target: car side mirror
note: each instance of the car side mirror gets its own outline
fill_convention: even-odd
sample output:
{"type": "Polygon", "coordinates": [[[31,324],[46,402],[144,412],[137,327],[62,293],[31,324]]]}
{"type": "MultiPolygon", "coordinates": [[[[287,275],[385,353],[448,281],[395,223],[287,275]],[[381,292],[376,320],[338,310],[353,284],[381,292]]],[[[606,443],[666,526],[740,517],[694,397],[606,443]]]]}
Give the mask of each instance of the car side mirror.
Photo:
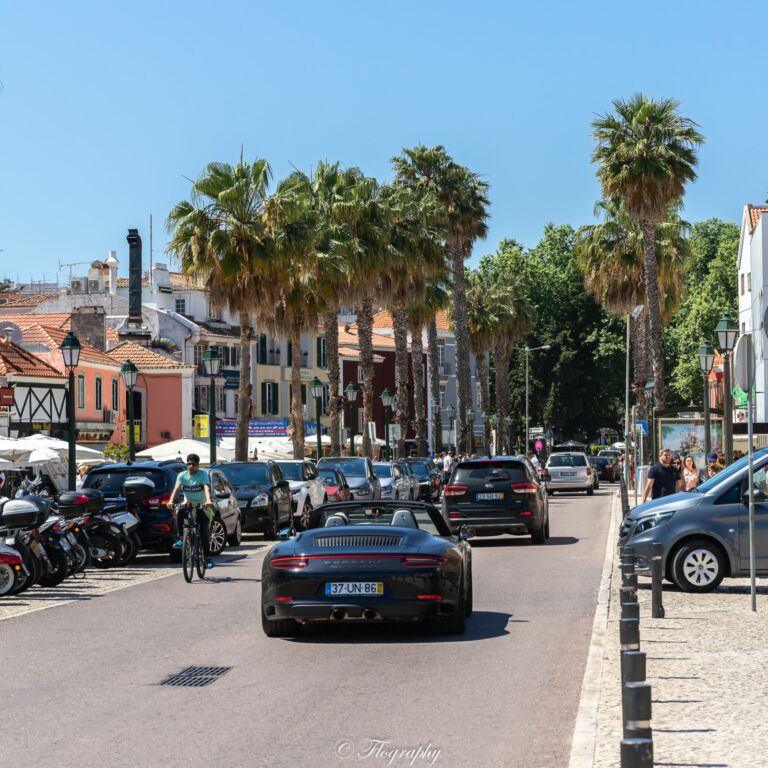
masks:
{"type": "MultiPolygon", "coordinates": [[[[761,503],[766,501],[766,495],[764,491],[759,488],[755,488],[753,493],[754,503],[761,503]]],[[[749,488],[742,494],[742,500],[744,504],[749,504],[749,488]]]]}
{"type": "Polygon", "coordinates": [[[279,530],[278,535],[279,540],[288,540],[291,536],[292,532],[290,528],[284,528],[279,530]]]}
{"type": "Polygon", "coordinates": [[[462,540],[468,540],[475,537],[476,535],[475,529],[467,525],[462,525],[458,531],[458,538],[462,540]]]}
{"type": "Polygon", "coordinates": [[[288,481],[284,479],[280,479],[277,483],[276,487],[279,489],[288,489],[290,486],[288,481]]]}

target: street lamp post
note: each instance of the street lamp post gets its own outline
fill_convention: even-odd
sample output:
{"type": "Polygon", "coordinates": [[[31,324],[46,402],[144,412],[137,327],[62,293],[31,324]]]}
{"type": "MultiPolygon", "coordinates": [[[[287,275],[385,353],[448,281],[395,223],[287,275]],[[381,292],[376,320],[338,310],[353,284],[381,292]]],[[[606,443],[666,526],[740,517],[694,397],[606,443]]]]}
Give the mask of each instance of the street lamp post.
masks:
{"type": "Polygon", "coordinates": [[[135,387],[138,373],[138,369],[130,360],[126,360],[121,368],[121,374],[128,394],[127,402],[128,435],[129,457],[129,461],[133,462],[135,458],[135,445],[134,422],[133,399],[133,388],[135,387]]]}
{"type": "Polygon", "coordinates": [[[355,431],[352,413],[354,409],[357,398],[358,392],[357,386],[350,381],[345,389],[345,393],[349,406],[349,422],[350,456],[354,456],[354,435],[355,431]]]}
{"type": "Polygon", "coordinates": [[[209,465],[215,464],[217,458],[216,453],[216,389],[215,378],[219,375],[221,359],[216,349],[212,348],[207,348],[203,354],[203,363],[205,372],[210,381],[209,390],[209,465]]]}
{"type": "Polygon", "coordinates": [[[651,417],[649,421],[650,443],[650,463],[652,464],[656,461],[655,428],[655,404],[654,397],[655,383],[653,379],[649,379],[646,383],[644,388],[646,393],[646,398],[650,398],[650,408],[648,408],[649,414],[651,417]]]}
{"type": "Polygon", "coordinates": [[[454,421],[455,409],[453,405],[449,404],[446,409],[447,414],[449,421],[449,451],[453,444],[453,439],[456,435],[453,435],[454,425],[454,421]]]}
{"type": "Polygon", "coordinates": [[[699,346],[698,355],[698,361],[703,374],[704,387],[703,396],[704,423],[705,433],[705,456],[709,454],[712,450],[711,443],[710,409],[709,396],[709,375],[712,370],[714,363],[714,350],[709,344],[703,344],[699,346]]]}
{"type": "Polygon", "coordinates": [[[720,320],[715,330],[718,338],[718,347],[723,356],[724,376],[724,389],[723,408],[724,412],[723,425],[723,449],[726,465],[732,463],[733,447],[733,429],[732,420],[733,416],[731,370],[731,354],[735,346],[738,335],[738,327],[731,317],[725,315],[720,320]]]}
{"type": "Polygon", "coordinates": [[[475,414],[472,408],[470,406],[466,412],[467,419],[469,431],[469,454],[471,457],[474,453],[474,420],[475,414]]]}
{"type": "Polygon", "coordinates": [[[65,366],[68,372],[68,396],[67,400],[68,436],[68,485],[70,490],[74,491],[76,484],[76,442],[75,437],[76,427],[75,404],[75,370],[78,366],[81,349],[81,343],[70,330],[65,337],[60,348],[65,366]]]}
{"type": "Polygon", "coordinates": [[[526,346],[524,349],[525,355],[525,442],[524,453],[527,454],[529,450],[530,441],[529,436],[529,356],[530,352],[542,350],[547,350],[551,349],[551,345],[544,345],[534,348],[530,348],[526,346]]]}
{"type": "Polygon", "coordinates": [[[386,460],[390,461],[390,449],[389,426],[389,418],[390,410],[394,396],[385,388],[381,393],[380,397],[384,410],[385,449],[386,460]]]}
{"type": "Polygon", "coordinates": [[[321,416],[321,408],[324,389],[322,382],[315,376],[309,383],[310,394],[315,399],[316,407],[316,414],[317,460],[319,461],[322,456],[321,416]]]}

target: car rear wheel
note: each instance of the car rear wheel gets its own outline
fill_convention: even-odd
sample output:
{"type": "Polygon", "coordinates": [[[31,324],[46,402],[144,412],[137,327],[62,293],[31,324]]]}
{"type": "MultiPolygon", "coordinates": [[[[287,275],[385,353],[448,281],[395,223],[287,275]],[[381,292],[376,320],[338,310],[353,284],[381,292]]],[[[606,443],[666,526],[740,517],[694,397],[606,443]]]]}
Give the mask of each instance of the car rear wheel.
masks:
{"type": "Polygon", "coordinates": [[[242,525],[239,512],[234,532],[228,537],[227,542],[229,546],[236,547],[241,544],[242,536],[242,525]]]}
{"type": "Polygon", "coordinates": [[[225,526],[222,520],[218,517],[214,517],[210,524],[209,537],[210,554],[215,556],[220,554],[225,549],[227,535],[225,526]]]}
{"type": "Polygon", "coordinates": [[[463,579],[461,580],[459,599],[454,611],[450,616],[439,616],[431,620],[432,628],[437,634],[460,635],[465,632],[466,624],[466,607],[465,592],[466,586],[463,579]]]}
{"type": "Polygon", "coordinates": [[[531,530],[531,544],[544,544],[546,541],[546,523],[542,521],[542,525],[538,528],[531,530]]]}
{"type": "Polygon", "coordinates": [[[270,620],[266,615],[262,604],[261,616],[262,624],[262,628],[266,636],[272,638],[289,637],[297,635],[300,630],[300,625],[294,619],[276,619],[270,620]]]}
{"type": "Polygon", "coordinates": [[[594,495],[594,489],[595,488],[591,487],[586,492],[588,496],[590,496],[594,495]]]}
{"type": "Polygon", "coordinates": [[[718,587],[725,575],[726,565],[724,556],[718,544],[706,539],[694,539],[681,545],[674,554],[672,560],[672,576],[679,587],[686,592],[702,593],[712,591],[718,587]]]}

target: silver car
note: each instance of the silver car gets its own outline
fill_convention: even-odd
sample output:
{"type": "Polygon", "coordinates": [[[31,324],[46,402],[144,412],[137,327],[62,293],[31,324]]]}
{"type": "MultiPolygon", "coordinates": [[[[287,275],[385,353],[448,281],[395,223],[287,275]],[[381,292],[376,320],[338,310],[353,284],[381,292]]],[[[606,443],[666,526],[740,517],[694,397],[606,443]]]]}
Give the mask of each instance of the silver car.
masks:
{"type": "Polygon", "coordinates": [[[375,472],[380,481],[381,487],[381,499],[402,499],[407,500],[411,499],[411,485],[409,480],[403,473],[402,469],[396,464],[385,462],[374,462],[373,465],[375,472]]]}
{"type": "Polygon", "coordinates": [[[594,478],[592,468],[585,453],[581,452],[558,452],[550,455],[546,465],[546,471],[545,480],[548,494],[552,495],[555,491],[586,491],[587,495],[594,495],[594,478]]]}
{"type": "MultiPolygon", "coordinates": [[[[662,563],[664,576],[686,592],[707,592],[715,589],[725,577],[745,577],[749,575],[748,472],[748,458],[744,457],[706,481],[693,491],[677,493],[637,506],[622,522],[619,533],[619,545],[633,547],[637,569],[642,572],[649,570],[651,544],[656,541],[662,545],[662,563]]],[[[756,571],[758,576],[768,576],[768,449],[762,449],[754,453],[754,478],[756,571]]]]}

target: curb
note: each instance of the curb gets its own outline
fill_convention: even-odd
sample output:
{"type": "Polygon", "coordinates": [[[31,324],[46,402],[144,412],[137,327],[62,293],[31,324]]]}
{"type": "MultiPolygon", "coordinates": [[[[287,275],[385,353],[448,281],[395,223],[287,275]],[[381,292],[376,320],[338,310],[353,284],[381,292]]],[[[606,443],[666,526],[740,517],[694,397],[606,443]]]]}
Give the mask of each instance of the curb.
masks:
{"type": "Polygon", "coordinates": [[[569,768],[593,768],[597,736],[597,718],[603,673],[604,655],[608,625],[608,611],[610,600],[611,577],[616,549],[615,544],[617,513],[619,509],[618,494],[614,494],[612,501],[610,522],[607,537],[606,548],[595,613],[589,650],[574,729],[569,764],[569,768]]]}

